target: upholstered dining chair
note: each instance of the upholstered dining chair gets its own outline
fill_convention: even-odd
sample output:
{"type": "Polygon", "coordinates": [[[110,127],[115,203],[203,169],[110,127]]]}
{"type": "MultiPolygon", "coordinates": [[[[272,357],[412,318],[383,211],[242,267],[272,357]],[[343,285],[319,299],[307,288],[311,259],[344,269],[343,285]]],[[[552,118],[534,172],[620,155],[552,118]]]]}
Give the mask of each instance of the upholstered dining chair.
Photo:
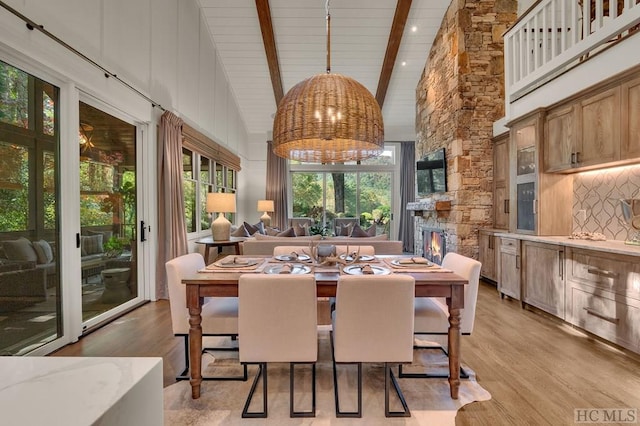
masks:
{"type": "Polygon", "coordinates": [[[258,364],[258,370],[244,406],[242,414],[243,418],[267,417],[267,364],[273,362],[288,362],[290,366],[290,417],[315,417],[316,407],[316,364],[318,353],[317,326],[317,300],[315,279],[313,275],[257,274],[245,274],[240,276],[238,285],[240,348],[240,361],[244,364],[258,364]],[[311,364],[312,374],[311,411],[294,411],[294,366],[299,364],[311,364]],[[262,411],[248,411],[260,377],[262,380],[262,411]]]}
{"type": "Polygon", "coordinates": [[[375,255],[375,247],[370,245],[336,245],[336,254],[341,255],[346,253],[351,254],[354,252],[358,252],[361,255],[375,255]]]}
{"type": "MultiPolygon", "coordinates": [[[[165,267],[167,276],[173,335],[184,338],[185,370],[177,376],[175,380],[189,380],[189,341],[188,337],[189,327],[189,315],[186,302],[186,287],[181,281],[186,275],[191,274],[205,267],[204,257],[198,253],[191,253],[173,259],[165,263],[165,267]]],[[[202,306],[202,325],[203,336],[227,336],[233,339],[237,338],[238,332],[238,302],[236,297],[226,297],[224,298],[207,298],[202,306]]],[[[203,380],[247,380],[247,367],[243,365],[243,374],[239,376],[227,376],[203,377],[203,380]]],[[[237,350],[237,348],[222,347],[224,348],[203,348],[203,351],[208,349],[223,350],[237,350]]]]}
{"type": "MultiPolygon", "coordinates": [[[[468,280],[468,284],[464,291],[464,307],[461,313],[460,331],[462,335],[471,335],[474,326],[481,262],[450,251],[445,256],[442,262],[442,268],[450,270],[468,280]]],[[[449,327],[449,311],[444,298],[434,298],[416,297],[414,302],[415,322],[415,335],[447,335],[449,327]]],[[[404,373],[400,365],[399,377],[436,378],[446,378],[449,374],[411,373],[404,373]]],[[[440,349],[447,355],[447,350],[442,346],[416,346],[416,349],[440,349]]],[[[468,376],[461,367],[461,377],[468,378],[468,376]]]]}
{"type": "Polygon", "coordinates": [[[299,255],[311,252],[310,251],[308,246],[300,245],[294,246],[296,245],[292,245],[288,246],[285,245],[281,246],[275,246],[273,252],[273,256],[286,255],[290,255],[294,253],[299,255]]]}
{"type": "Polygon", "coordinates": [[[411,415],[401,390],[390,368],[390,364],[411,362],[413,358],[413,305],[415,282],[413,277],[406,275],[355,275],[351,276],[340,276],[337,286],[336,301],[336,308],[332,316],[333,329],[332,334],[333,368],[336,417],[362,417],[362,363],[384,363],[385,385],[385,416],[390,417],[407,417],[411,415]],[[357,364],[357,411],[341,411],[340,406],[337,371],[337,364],[357,364]],[[403,407],[403,411],[391,411],[389,401],[390,383],[394,386],[395,391],[403,407]]]}

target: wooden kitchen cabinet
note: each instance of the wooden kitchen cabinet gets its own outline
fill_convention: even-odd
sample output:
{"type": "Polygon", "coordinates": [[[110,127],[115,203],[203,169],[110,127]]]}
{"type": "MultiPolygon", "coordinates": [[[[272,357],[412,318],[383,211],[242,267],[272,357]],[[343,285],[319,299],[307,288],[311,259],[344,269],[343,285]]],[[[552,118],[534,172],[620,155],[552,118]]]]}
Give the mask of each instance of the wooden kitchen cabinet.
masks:
{"type": "Polygon", "coordinates": [[[544,160],[544,172],[556,172],[566,170],[572,167],[575,160],[575,146],[577,137],[576,133],[577,129],[576,122],[577,109],[572,102],[571,104],[558,107],[551,110],[547,113],[545,121],[544,160]]]}
{"type": "Polygon", "coordinates": [[[479,230],[479,261],[482,263],[480,275],[485,278],[495,282],[497,281],[496,266],[496,253],[495,246],[497,237],[495,237],[494,232],[487,230],[479,230]]]}
{"type": "Polygon", "coordinates": [[[510,193],[509,197],[513,213],[509,215],[509,230],[513,232],[537,235],[569,235],[572,231],[572,214],[573,180],[571,175],[552,173],[542,173],[543,161],[541,153],[544,125],[544,110],[537,110],[508,124],[510,128],[510,139],[509,146],[510,168],[509,183],[510,193]]]}
{"type": "Polygon", "coordinates": [[[566,320],[574,325],[640,354],[640,264],[638,256],[629,256],[597,251],[567,247],[566,300],[567,311],[566,320]]]}
{"type": "Polygon", "coordinates": [[[622,84],[621,89],[622,117],[621,150],[620,155],[622,160],[633,160],[637,161],[640,156],[640,120],[637,119],[640,117],[640,76],[622,84]]]}
{"type": "Polygon", "coordinates": [[[498,290],[502,298],[506,295],[517,300],[521,299],[520,280],[521,259],[520,244],[520,240],[516,238],[499,237],[498,268],[498,290]]]}
{"type": "Polygon", "coordinates": [[[523,262],[522,275],[522,303],[531,305],[560,318],[565,319],[565,284],[564,275],[565,261],[564,247],[560,245],[550,244],[528,241],[523,241],[521,249],[523,262]]]}
{"type": "Polygon", "coordinates": [[[620,87],[617,86],[582,99],[579,104],[580,110],[580,128],[579,135],[575,142],[573,167],[582,168],[604,163],[620,160],[620,116],[620,87]]]}
{"type": "Polygon", "coordinates": [[[509,230],[509,214],[510,208],[509,201],[509,134],[508,132],[494,138],[493,151],[494,156],[493,161],[493,227],[497,229],[509,230]]]}

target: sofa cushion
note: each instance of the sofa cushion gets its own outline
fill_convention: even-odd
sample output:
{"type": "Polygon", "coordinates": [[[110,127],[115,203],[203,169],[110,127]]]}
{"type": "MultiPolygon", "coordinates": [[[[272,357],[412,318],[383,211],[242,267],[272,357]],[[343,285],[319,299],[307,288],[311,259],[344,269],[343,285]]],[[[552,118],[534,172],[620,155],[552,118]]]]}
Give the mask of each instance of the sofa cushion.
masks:
{"type": "MultiPolygon", "coordinates": [[[[272,236],[266,235],[257,234],[252,237],[256,240],[265,240],[286,241],[291,241],[290,239],[291,237],[272,236]]],[[[295,241],[311,241],[320,240],[322,237],[319,235],[312,235],[314,236],[295,237],[295,241]]]]}
{"type": "Polygon", "coordinates": [[[113,231],[101,231],[87,230],[85,235],[91,236],[98,235],[102,235],[103,237],[103,242],[106,242],[110,240],[113,235],[113,231]]]}
{"type": "Polygon", "coordinates": [[[37,254],[31,242],[26,238],[22,237],[17,240],[4,241],[3,245],[4,249],[7,259],[11,260],[26,261],[37,262],[38,258],[37,254]]]}
{"type": "Polygon", "coordinates": [[[37,264],[47,264],[52,262],[54,258],[52,249],[50,245],[46,240],[41,240],[32,242],[33,247],[37,255],[37,264]]]}
{"type": "Polygon", "coordinates": [[[297,223],[293,225],[294,233],[295,231],[295,236],[309,236],[310,234],[309,229],[309,225],[307,224],[299,224],[297,223]]]}
{"type": "Polygon", "coordinates": [[[265,227],[265,231],[266,235],[271,236],[277,236],[278,233],[281,232],[278,228],[268,227],[269,226],[265,227]]]}
{"type": "Polygon", "coordinates": [[[249,235],[253,235],[257,233],[264,235],[265,234],[264,225],[261,221],[253,225],[250,224],[245,221],[243,224],[245,228],[249,235]]]}
{"type": "Polygon", "coordinates": [[[349,237],[352,231],[353,223],[350,223],[346,224],[337,226],[337,228],[335,231],[336,236],[349,237]]]}
{"type": "Polygon", "coordinates": [[[84,256],[96,254],[100,253],[104,253],[103,244],[103,237],[102,233],[97,235],[87,236],[81,236],[81,255],[84,256]]]}

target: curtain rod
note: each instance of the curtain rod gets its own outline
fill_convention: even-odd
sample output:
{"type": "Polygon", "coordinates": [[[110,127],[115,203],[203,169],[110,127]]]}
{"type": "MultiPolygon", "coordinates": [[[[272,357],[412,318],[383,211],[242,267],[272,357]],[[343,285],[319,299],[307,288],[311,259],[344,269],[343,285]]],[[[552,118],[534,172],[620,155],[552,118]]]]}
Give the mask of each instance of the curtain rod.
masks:
{"type": "Polygon", "coordinates": [[[27,17],[8,5],[4,1],[0,1],[0,6],[25,22],[27,28],[32,31],[36,29],[54,41],[103,72],[105,78],[113,78],[115,79],[129,89],[151,103],[152,107],[156,107],[164,111],[166,111],[161,104],[155,101],[127,82],[95,61],[76,49],[45,29],[43,25],[39,25],[27,17]]]}

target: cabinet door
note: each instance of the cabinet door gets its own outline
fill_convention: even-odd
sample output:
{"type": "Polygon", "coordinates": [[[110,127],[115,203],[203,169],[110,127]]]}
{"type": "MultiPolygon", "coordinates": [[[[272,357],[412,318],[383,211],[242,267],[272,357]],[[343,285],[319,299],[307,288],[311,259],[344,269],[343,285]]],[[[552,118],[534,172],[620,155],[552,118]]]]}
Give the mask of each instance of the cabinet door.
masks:
{"type": "Polygon", "coordinates": [[[581,114],[581,130],[574,153],[577,167],[582,167],[615,161],[619,160],[620,138],[620,87],[618,86],[584,99],[580,102],[581,114]]]}
{"type": "Polygon", "coordinates": [[[486,278],[496,282],[496,273],[495,275],[496,266],[495,245],[493,232],[479,231],[479,258],[482,265],[481,268],[481,275],[486,278]]]}
{"type": "Polygon", "coordinates": [[[565,315],[564,261],[564,250],[562,246],[523,241],[522,246],[523,261],[522,282],[522,302],[534,306],[563,319],[565,315]]]}
{"type": "Polygon", "coordinates": [[[549,112],[546,117],[545,122],[544,159],[544,168],[545,172],[555,172],[570,169],[573,165],[575,161],[574,148],[574,143],[576,138],[575,131],[575,114],[573,105],[570,105],[557,108],[549,112]]]}
{"type": "Polygon", "coordinates": [[[626,160],[636,159],[640,157],[640,120],[637,119],[640,117],[640,77],[622,85],[622,132],[621,155],[621,159],[626,160]]]}
{"type": "Polygon", "coordinates": [[[507,133],[504,137],[497,138],[494,142],[494,156],[493,169],[494,185],[493,189],[494,203],[493,207],[494,219],[494,228],[499,229],[509,229],[509,138],[507,133]]]}
{"type": "Polygon", "coordinates": [[[498,283],[498,289],[502,297],[506,295],[518,300],[520,300],[521,291],[520,290],[520,240],[509,238],[500,238],[500,247],[498,271],[499,272],[498,283]]]}

